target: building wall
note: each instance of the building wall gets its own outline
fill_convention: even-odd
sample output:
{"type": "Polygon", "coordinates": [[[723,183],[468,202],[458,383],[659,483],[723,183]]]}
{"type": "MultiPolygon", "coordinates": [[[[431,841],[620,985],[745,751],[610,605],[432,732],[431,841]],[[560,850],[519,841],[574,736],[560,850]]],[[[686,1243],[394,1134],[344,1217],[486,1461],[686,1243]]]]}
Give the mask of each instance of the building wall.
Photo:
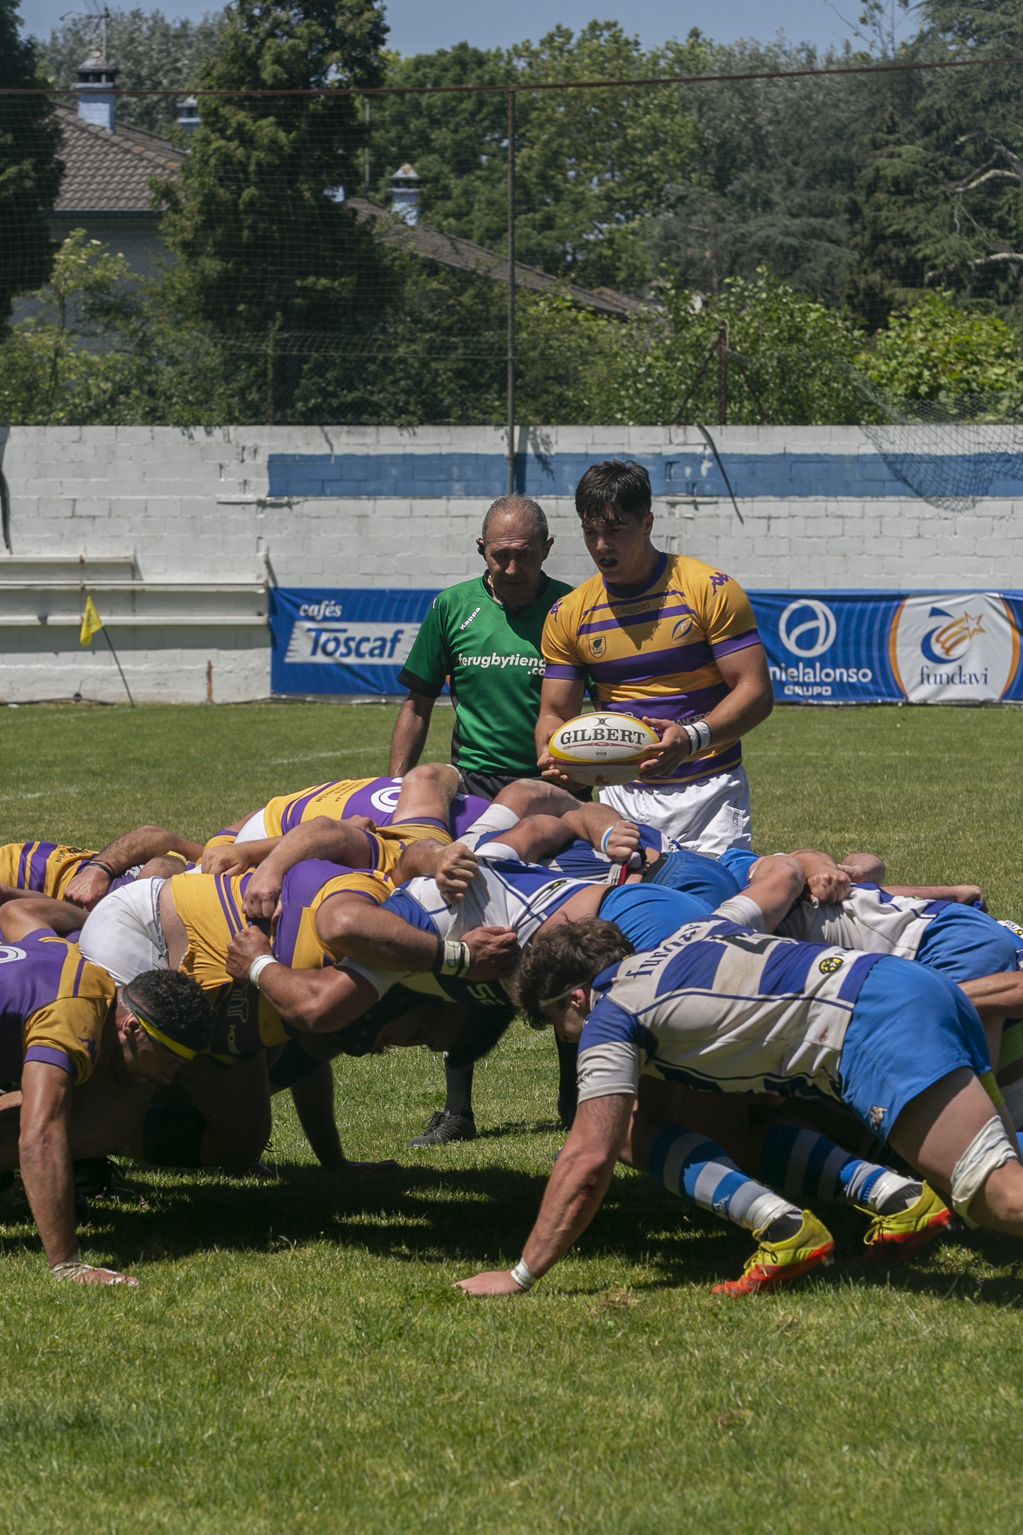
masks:
{"type": "MultiPolygon", "coordinates": [[[[77,632],[86,589],[92,592],[137,699],[233,701],[267,696],[270,686],[265,581],[292,586],[434,588],[479,571],[475,540],[485,506],[507,486],[504,434],[495,428],[300,428],[240,427],[215,430],[131,427],[14,428],[0,431],[0,461],[9,489],[11,553],[0,545],[0,700],[124,697],[121,683],[102,635],[81,649],[77,632]]],[[[930,590],[1023,588],[1023,523],[1015,517],[1017,485],[999,484],[969,512],[943,511],[911,495],[857,428],[718,428],[712,432],[738,504],[733,506],[714,456],[695,428],[592,428],[524,430],[518,443],[521,487],[544,504],[556,541],[547,569],[564,580],[582,581],[591,569],[578,535],[571,495],[581,470],[603,457],[634,457],[647,464],[655,488],[656,539],[662,548],[695,553],[728,571],[748,588],[930,590]]]]}

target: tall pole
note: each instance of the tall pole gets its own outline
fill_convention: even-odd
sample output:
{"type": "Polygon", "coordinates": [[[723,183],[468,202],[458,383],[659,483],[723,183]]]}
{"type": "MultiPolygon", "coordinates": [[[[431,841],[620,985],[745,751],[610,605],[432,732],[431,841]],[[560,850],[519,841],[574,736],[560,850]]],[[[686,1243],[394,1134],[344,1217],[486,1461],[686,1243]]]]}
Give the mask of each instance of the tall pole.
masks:
{"type": "Polygon", "coordinates": [[[507,493],[512,494],[517,490],[515,435],[515,352],[516,300],[515,193],[515,134],[516,130],[515,91],[509,90],[507,98],[507,237],[508,263],[507,298],[507,380],[506,385],[507,421],[507,493]]]}

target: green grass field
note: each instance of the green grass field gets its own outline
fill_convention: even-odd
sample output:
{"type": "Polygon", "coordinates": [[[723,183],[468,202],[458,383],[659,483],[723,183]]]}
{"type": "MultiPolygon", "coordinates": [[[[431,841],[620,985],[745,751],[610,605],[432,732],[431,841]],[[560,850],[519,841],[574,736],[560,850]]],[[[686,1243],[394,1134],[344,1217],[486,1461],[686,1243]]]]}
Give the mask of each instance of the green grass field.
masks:
{"type": "MultiPolygon", "coordinates": [[[[0,1226],[0,1530],[120,1532],[582,1532],[631,1535],[686,1531],[814,1535],[820,1531],[1016,1531],[1022,1519],[1014,1465],[1023,1410],[1023,1245],[959,1234],[890,1278],[840,1265],[784,1294],[734,1302],[714,1298],[708,1286],[740,1272],[750,1241],[631,1173],[621,1173],[592,1229],[535,1293],[523,1300],[472,1302],[450,1287],[455,1278],[517,1258],[557,1150],[553,1041],[517,1026],[477,1074],[478,1142],[420,1154],[407,1147],[443,1094],[439,1061],[418,1050],[337,1065],[339,1102],[349,1156],[400,1158],[402,1169],[356,1180],[316,1169],[281,1097],[270,1155],[278,1182],[139,1173],[145,1204],[97,1208],[84,1245],[138,1272],[142,1288],[91,1291],[50,1282],[31,1226],[0,1226]]],[[[748,744],[758,849],[880,850],[894,882],[978,879],[997,915],[1022,917],[1020,719],[1014,710],[779,710],[748,744]]],[[[373,775],[385,762],[393,708],[287,704],[221,708],[0,709],[0,842],[42,836],[96,847],[126,826],[154,820],[202,837],[280,793],[332,777],[373,775]]],[[[821,1212],[853,1252],[863,1223],[821,1212]]],[[[438,711],[431,755],[444,758],[451,714],[438,711]]]]}

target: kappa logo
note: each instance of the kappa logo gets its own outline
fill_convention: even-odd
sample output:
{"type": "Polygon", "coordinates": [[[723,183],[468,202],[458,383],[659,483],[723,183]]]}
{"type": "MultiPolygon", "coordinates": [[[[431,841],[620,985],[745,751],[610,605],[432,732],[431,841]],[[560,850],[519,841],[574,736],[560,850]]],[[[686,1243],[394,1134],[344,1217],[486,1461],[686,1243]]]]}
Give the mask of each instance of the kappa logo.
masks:
{"type": "Polygon", "coordinates": [[[727,574],[720,572],[715,572],[711,577],[710,583],[712,591],[716,591],[725,585],[730,583],[730,578],[727,574]]]}
{"type": "Polygon", "coordinates": [[[481,611],[481,607],[477,606],[471,614],[463,621],[459,627],[459,632],[463,631],[470,626],[481,611]]]}
{"type": "Polygon", "coordinates": [[[820,973],[826,975],[832,974],[838,971],[844,965],[844,960],[838,956],[830,956],[820,961],[818,968],[820,973]]]}

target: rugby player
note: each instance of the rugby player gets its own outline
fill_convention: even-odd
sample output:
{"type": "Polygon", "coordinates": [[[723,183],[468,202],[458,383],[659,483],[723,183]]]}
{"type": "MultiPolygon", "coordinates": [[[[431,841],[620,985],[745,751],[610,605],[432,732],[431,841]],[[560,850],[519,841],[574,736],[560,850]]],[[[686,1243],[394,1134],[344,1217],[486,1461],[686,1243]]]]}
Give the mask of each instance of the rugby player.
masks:
{"type": "Polygon", "coordinates": [[[774,701],[765,655],[748,600],[736,581],[693,558],[662,553],[652,543],[651,487],[646,470],[640,464],[611,461],[587,469],[576,490],[576,509],[598,574],[553,606],[542,635],[546,666],[536,738],[539,769],[554,781],[567,782],[546,748],[555,729],[580,712],[587,677],[594,679],[597,707],[639,715],[659,729],[660,743],[645,753],[635,783],[601,789],[598,796],[627,819],[661,828],[686,846],[713,853],[734,845],[750,846],[749,786],[741,758],[740,739],[770,714],[774,701]]]}
{"type": "Polygon", "coordinates": [[[162,859],[170,862],[147,869],[147,873],[169,873],[200,856],[201,845],[166,829],[153,826],[142,826],[124,834],[97,853],[55,842],[37,841],[0,845],[0,893],[40,894],[68,901],[88,911],[108,892],[136,878],[144,867],[162,859]]]}
{"type": "Polygon", "coordinates": [[[138,1284],[133,1277],[82,1259],[75,1230],[71,1127],[73,1092],[101,1069],[126,1092],[145,1100],[155,1085],[166,1084],[208,1044],[210,1011],[197,984],[186,977],[158,972],[142,974],[129,986],[119,988],[103,970],[86,962],[77,947],[40,925],[30,902],[7,903],[0,913],[0,934],[6,942],[0,952],[0,1080],[18,1084],[20,1092],[5,1104],[4,1133],[0,1135],[0,1168],[19,1166],[25,1191],[53,1276],[84,1284],[138,1284]],[[16,1145],[10,1133],[17,1124],[16,1145]]]}
{"type": "Polygon", "coordinates": [[[509,1271],[487,1271],[459,1283],[471,1295],[525,1294],[586,1229],[602,1201],[628,1134],[640,1076],[644,1070],[720,1091],[804,1093],[841,1101],[937,1189],[948,1194],[957,1213],[976,1224],[1023,1236],[1023,1169],[1012,1129],[1001,1114],[980,1019],[964,993],[938,974],[899,958],[777,938],[763,931],[785,914],[796,888],[781,864],[756,895],[737,896],[706,921],[691,924],[655,951],[630,957],[630,945],[611,923],[576,923],[538,936],[522,962],[518,993],[530,1016],[579,1041],[580,1109],[519,1262],[509,1271]]]}

